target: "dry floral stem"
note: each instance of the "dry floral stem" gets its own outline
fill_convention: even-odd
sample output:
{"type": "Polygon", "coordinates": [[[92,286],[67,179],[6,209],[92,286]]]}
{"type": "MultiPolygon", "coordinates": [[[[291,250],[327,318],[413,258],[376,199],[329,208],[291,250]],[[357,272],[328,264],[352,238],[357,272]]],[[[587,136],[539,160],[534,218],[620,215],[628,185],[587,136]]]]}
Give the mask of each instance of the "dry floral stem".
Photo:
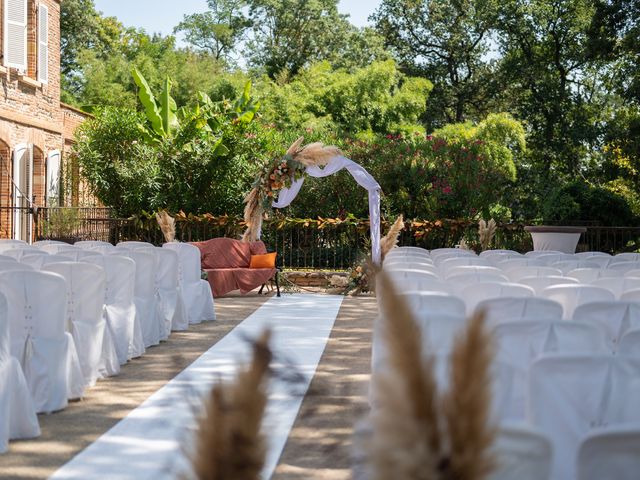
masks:
{"type": "Polygon", "coordinates": [[[166,210],[162,210],[157,212],[155,216],[159,226],[164,236],[165,242],[169,243],[175,241],[175,219],[169,215],[166,210]]]}
{"type": "Polygon", "coordinates": [[[205,405],[205,412],[199,423],[195,453],[191,459],[194,473],[199,480],[258,480],[264,464],[266,448],[264,439],[260,431],[267,399],[266,390],[266,380],[272,355],[268,345],[270,332],[266,330],[254,345],[252,362],[247,368],[239,372],[235,381],[227,383],[217,382],[212,389],[210,396],[205,405]]]}
{"type": "Polygon", "coordinates": [[[486,330],[483,313],[469,319],[467,330],[456,340],[451,357],[451,375],[448,392],[439,396],[434,376],[432,360],[425,361],[421,330],[407,304],[395,291],[394,286],[384,272],[379,272],[377,280],[381,288],[381,332],[388,358],[386,368],[375,370],[373,378],[374,408],[371,415],[372,437],[365,444],[367,459],[374,479],[415,480],[485,480],[496,464],[490,450],[495,437],[495,431],[490,422],[491,388],[490,370],[493,352],[490,334],[486,330]]]}
{"type": "Polygon", "coordinates": [[[395,221],[390,228],[386,235],[382,238],[380,242],[382,259],[384,259],[388,252],[397,246],[399,238],[400,233],[405,227],[403,215],[399,215],[395,221]]]}

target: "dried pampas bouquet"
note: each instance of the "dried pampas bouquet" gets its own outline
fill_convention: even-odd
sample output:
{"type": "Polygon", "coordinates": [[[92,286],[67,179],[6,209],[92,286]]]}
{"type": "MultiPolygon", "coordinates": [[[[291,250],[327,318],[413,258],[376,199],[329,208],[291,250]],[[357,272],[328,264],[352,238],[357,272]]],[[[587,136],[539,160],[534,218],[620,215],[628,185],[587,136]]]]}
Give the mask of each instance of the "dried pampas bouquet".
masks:
{"type": "Polygon", "coordinates": [[[492,357],[491,337],[486,328],[483,314],[476,314],[469,321],[465,332],[456,339],[450,359],[450,378],[447,392],[439,393],[434,372],[434,359],[425,356],[422,332],[406,302],[395,290],[388,277],[382,271],[378,274],[377,285],[384,293],[381,299],[381,335],[386,354],[384,366],[375,368],[372,377],[373,409],[367,426],[359,441],[363,464],[357,467],[362,474],[354,477],[372,480],[485,480],[493,470],[495,462],[491,449],[496,431],[490,422],[491,386],[490,368],[492,357]]]}
{"type": "Polygon", "coordinates": [[[212,388],[210,396],[206,402],[204,414],[199,421],[195,452],[190,456],[194,474],[198,480],[258,480],[265,461],[265,442],[260,430],[267,400],[266,385],[272,354],[268,344],[270,336],[269,331],[265,331],[253,347],[253,358],[251,364],[237,375],[236,381],[225,383],[219,382],[212,388]]]}
{"type": "Polygon", "coordinates": [[[254,183],[252,189],[245,198],[244,220],[247,227],[242,237],[242,241],[253,241],[258,240],[262,223],[263,214],[270,209],[274,199],[282,188],[290,187],[293,181],[302,178],[307,166],[324,166],[334,157],[343,154],[336,146],[326,146],[321,143],[312,143],[302,147],[303,137],[299,137],[289,148],[283,158],[278,159],[265,167],[254,183]]]}
{"type": "Polygon", "coordinates": [[[175,242],[175,219],[169,215],[166,210],[161,210],[155,214],[156,219],[163,234],[166,243],[175,242]]]}
{"type": "Polygon", "coordinates": [[[495,220],[492,217],[488,222],[481,220],[479,221],[478,228],[481,251],[485,251],[490,249],[491,244],[495,235],[497,227],[495,220]]]}
{"type": "Polygon", "coordinates": [[[401,232],[405,227],[403,215],[399,215],[395,221],[390,228],[386,235],[380,241],[382,260],[384,260],[385,256],[394,248],[396,247],[398,242],[399,236],[401,232]]]}

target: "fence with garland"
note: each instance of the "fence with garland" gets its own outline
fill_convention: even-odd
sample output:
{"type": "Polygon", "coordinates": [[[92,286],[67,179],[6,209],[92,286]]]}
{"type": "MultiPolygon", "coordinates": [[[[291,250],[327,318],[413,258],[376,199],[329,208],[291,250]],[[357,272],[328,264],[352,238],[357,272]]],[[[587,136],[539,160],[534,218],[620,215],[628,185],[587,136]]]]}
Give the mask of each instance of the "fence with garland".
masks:
{"type": "MultiPolygon", "coordinates": [[[[279,253],[279,265],[289,269],[346,269],[362,259],[370,249],[369,220],[350,217],[345,219],[333,218],[301,219],[276,216],[264,221],[262,237],[268,249],[279,253]]],[[[34,240],[62,237],[69,240],[102,240],[114,243],[126,240],[138,240],[160,245],[165,241],[155,219],[152,215],[142,215],[129,218],[113,218],[109,209],[76,209],[73,213],[67,208],[39,208],[34,215],[34,240]],[[56,230],[55,218],[73,218],[64,225],[64,232],[56,230]]],[[[429,249],[455,246],[464,237],[468,245],[475,246],[479,245],[477,223],[469,220],[450,220],[428,221],[415,220],[406,222],[406,227],[399,238],[399,246],[418,246],[429,249]]],[[[216,237],[239,238],[245,227],[242,219],[229,216],[197,215],[180,215],[176,215],[176,238],[181,241],[201,241],[216,237]]],[[[640,227],[608,227],[587,225],[587,231],[579,240],[578,251],[594,250],[614,253],[640,250],[640,227]]],[[[524,229],[525,223],[498,224],[492,248],[503,248],[524,252],[532,249],[531,237],[524,229]]],[[[389,223],[383,222],[382,229],[383,233],[388,229],[389,223]]]]}

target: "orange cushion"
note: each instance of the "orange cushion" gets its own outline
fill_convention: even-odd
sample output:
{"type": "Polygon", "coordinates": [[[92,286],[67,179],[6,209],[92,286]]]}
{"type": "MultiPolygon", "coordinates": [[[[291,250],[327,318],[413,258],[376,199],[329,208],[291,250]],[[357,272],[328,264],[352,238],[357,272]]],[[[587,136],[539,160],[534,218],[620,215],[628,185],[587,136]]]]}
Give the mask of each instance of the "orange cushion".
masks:
{"type": "Polygon", "coordinates": [[[251,255],[250,268],[275,268],[275,263],[277,254],[276,252],[270,253],[258,255],[251,255]]]}

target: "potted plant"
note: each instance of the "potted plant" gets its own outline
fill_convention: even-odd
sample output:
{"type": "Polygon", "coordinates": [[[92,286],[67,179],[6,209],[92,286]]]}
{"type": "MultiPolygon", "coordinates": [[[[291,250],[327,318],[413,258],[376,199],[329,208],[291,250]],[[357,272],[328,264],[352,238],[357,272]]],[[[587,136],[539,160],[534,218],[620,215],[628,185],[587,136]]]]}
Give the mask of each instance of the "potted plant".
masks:
{"type": "Polygon", "coordinates": [[[82,221],[80,214],[79,209],[75,208],[53,208],[47,212],[47,215],[42,225],[42,236],[44,239],[61,241],[72,244],[79,240],[78,231],[81,225],[82,221]]]}

